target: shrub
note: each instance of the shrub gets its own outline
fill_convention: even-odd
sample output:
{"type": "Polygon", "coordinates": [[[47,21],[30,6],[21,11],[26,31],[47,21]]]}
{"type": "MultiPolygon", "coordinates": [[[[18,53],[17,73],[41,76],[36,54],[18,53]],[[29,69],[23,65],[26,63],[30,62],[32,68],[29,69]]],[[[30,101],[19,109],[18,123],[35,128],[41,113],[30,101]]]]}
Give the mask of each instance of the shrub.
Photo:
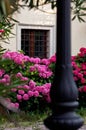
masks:
{"type": "Polygon", "coordinates": [[[12,86],[11,83],[14,85],[11,90],[6,93],[5,93],[7,97],[9,97],[13,103],[16,103],[18,107],[23,110],[31,110],[29,111],[40,109],[44,110],[45,106],[48,106],[48,104],[50,101],[49,93],[51,85],[51,84],[53,77],[53,73],[49,67],[50,62],[49,59],[44,59],[29,57],[23,54],[24,53],[17,52],[13,52],[7,51],[1,56],[0,69],[1,74],[0,79],[1,80],[0,84],[7,86],[7,85],[12,86]],[[18,83],[17,82],[18,78],[20,80],[20,84],[18,83]],[[7,78],[5,81],[5,77],[7,78]],[[21,83],[24,82],[23,84],[21,83]]]}
{"type": "Polygon", "coordinates": [[[79,92],[79,98],[78,99],[80,108],[81,107],[86,107],[86,48],[82,47],[81,49],[80,47],[79,53],[75,56],[72,57],[72,61],[73,71],[74,79],[78,88],[79,92]]]}
{"type": "MultiPolygon", "coordinates": [[[[86,107],[86,48],[82,47],[81,49],[80,47],[79,53],[75,56],[73,56],[72,55],[71,60],[73,71],[74,80],[78,89],[79,95],[78,94],[79,107],[86,107]]],[[[50,67],[54,73],[55,67],[55,62],[56,60],[55,55],[51,57],[50,60],[51,62],[50,67]]]]}
{"type": "MultiPolygon", "coordinates": [[[[6,51],[0,58],[0,85],[1,87],[0,88],[4,94],[5,95],[11,100],[12,104],[13,105],[20,108],[21,110],[28,111],[33,111],[38,110],[42,111],[47,108],[50,104],[51,101],[50,98],[49,94],[52,82],[53,82],[54,73],[55,69],[56,57],[55,55],[49,58],[50,59],[45,59],[35,58],[27,56],[22,53],[18,52],[16,52],[6,51]],[[8,85],[9,91],[6,91],[5,89],[8,85]],[[3,86],[5,86],[4,90],[3,87],[3,86]]],[[[78,100],[80,104],[80,106],[86,106],[86,64],[86,48],[80,48],[80,52],[75,56],[73,56],[71,57],[73,70],[74,79],[76,83],[77,87],[79,91],[79,95],[78,100]]]]}

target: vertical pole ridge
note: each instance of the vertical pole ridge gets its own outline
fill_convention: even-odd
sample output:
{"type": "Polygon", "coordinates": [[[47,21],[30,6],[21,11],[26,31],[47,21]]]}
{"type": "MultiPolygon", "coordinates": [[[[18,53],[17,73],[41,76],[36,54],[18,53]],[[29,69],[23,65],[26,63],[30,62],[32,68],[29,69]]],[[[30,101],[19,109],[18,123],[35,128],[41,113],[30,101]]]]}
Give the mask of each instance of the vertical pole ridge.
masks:
{"type": "Polygon", "coordinates": [[[63,61],[64,64],[66,64],[70,63],[71,49],[71,48],[70,44],[67,43],[71,43],[70,32],[71,34],[70,28],[71,30],[70,24],[70,0],[60,0],[60,1],[58,0],[58,5],[57,9],[58,8],[57,23],[57,44],[58,42],[57,47],[57,51],[58,59],[62,61],[63,61]],[[69,6],[67,6],[68,4],[69,6]]]}

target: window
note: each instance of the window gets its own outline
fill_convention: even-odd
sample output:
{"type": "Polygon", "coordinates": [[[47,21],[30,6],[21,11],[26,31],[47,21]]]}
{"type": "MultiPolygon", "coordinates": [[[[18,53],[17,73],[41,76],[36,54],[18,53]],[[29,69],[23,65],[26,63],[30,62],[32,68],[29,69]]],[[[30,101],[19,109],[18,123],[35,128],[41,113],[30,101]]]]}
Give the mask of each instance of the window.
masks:
{"type": "Polygon", "coordinates": [[[26,53],[24,54],[31,56],[29,57],[34,57],[47,58],[48,57],[49,49],[49,32],[51,31],[47,30],[43,30],[29,29],[21,29],[21,50],[22,50],[26,53]]]}
{"type": "Polygon", "coordinates": [[[22,50],[24,51],[26,55],[33,57],[48,58],[55,54],[56,50],[56,34],[55,36],[56,27],[52,25],[48,26],[50,25],[33,25],[23,24],[19,24],[16,26],[17,32],[16,43],[18,43],[16,47],[16,49],[17,51],[22,50]]]}

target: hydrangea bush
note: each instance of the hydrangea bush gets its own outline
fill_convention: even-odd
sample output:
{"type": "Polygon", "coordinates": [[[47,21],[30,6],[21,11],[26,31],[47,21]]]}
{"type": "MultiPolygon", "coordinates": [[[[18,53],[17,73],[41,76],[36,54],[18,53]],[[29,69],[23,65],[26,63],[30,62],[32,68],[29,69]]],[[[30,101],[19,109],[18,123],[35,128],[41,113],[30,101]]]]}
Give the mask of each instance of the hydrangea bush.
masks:
{"type": "MultiPolygon", "coordinates": [[[[11,102],[12,106],[19,108],[22,110],[27,111],[33,111],[38,110],[42,111],[47,108],[50,104],[51,101],[50,98],[49,94],[52,82],[53,82],[54,73],[55,69],[56,57],[55,55],[53,56],[48,59],[43,59],[30,57],[23,54],[24,53],[7,51],[2,55],[0,57],[0,89],[4,95],[10,99],[9,101],[11,102]],[[6,87],[10,89],[5,89],[6,87]],[[4,86],[4,90],[3,88],[4,86]]],[[[73,56],[71,57],[72,61],[72,63],[74,79],[78,88],[79,92],[79,97],[78,99],[81,106],[84,106],[86,101],[86,48],[81,48],[79,53],[75,56],[73,56]]]]}
{"type": "MultiPolygon", "coordinates": [[[[74,80],[78,89],[78,95],[79,93],[78,98],[79,99],[77,99],[79,103],[79,107],[86,107],[86,48],[85,47],[81,47],[83,48],[80,48],[79,52],[76,56],[72,56],[71,58],[71,62],[73,70],[73,72],[74,80]]],[[[55,55],[50,59],[53,59],[51,64],[50,65],[51,68],[54,74],[55,67],[55,63],[54,61],[55,59],[55,55]]]]}
{"type": "Polygon", "coordinates": [[[16,52],[7,51],[1,56],[0,69],[0,85],[9,86],[12,84],[15,85],[6,93],[5,93],[7,97],[9,97],[13,105],[17,104],[16,106],[23,110],[34,110],[41,109],[43,110],[50,102],[49,92],[50,90],[51,84],[53,80],[53,73],[49,66],[50,66],[51,62],[51,60],[49,59],[43,59],[30,57],[23,54],[24,53],[16,52]],[[20,84],[16,82],[18,81],[16,80],[20,81],[20,84]],[[21,82],[24,82],[22,85],[21,82]]]}
{"type": "Polygon", "coordinates": [[[74,79],[78,88],[79,92],[79,98],[78,99],[80,108],[81,107],[86,107],[86,48],[82,47],[82,49],[81,47],[79,52],[76,56],[72,56],[72,61],[73,71],[74,79]]]}

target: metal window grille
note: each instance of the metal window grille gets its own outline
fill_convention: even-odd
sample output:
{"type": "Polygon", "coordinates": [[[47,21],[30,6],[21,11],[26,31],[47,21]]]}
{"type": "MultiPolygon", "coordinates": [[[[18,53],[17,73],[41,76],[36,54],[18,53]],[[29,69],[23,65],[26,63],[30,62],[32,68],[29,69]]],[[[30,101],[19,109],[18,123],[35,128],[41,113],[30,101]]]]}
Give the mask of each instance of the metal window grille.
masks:
{"type": "Polygon", "coordinates": [[[22,29],[21,32],[21,50],[22,50],[26,53],[24,54],[31,56],[29,57],[34,57],[47,58],[49,51],[49,31],[47,30],[38,30],[26,29],[22,29]]]}

